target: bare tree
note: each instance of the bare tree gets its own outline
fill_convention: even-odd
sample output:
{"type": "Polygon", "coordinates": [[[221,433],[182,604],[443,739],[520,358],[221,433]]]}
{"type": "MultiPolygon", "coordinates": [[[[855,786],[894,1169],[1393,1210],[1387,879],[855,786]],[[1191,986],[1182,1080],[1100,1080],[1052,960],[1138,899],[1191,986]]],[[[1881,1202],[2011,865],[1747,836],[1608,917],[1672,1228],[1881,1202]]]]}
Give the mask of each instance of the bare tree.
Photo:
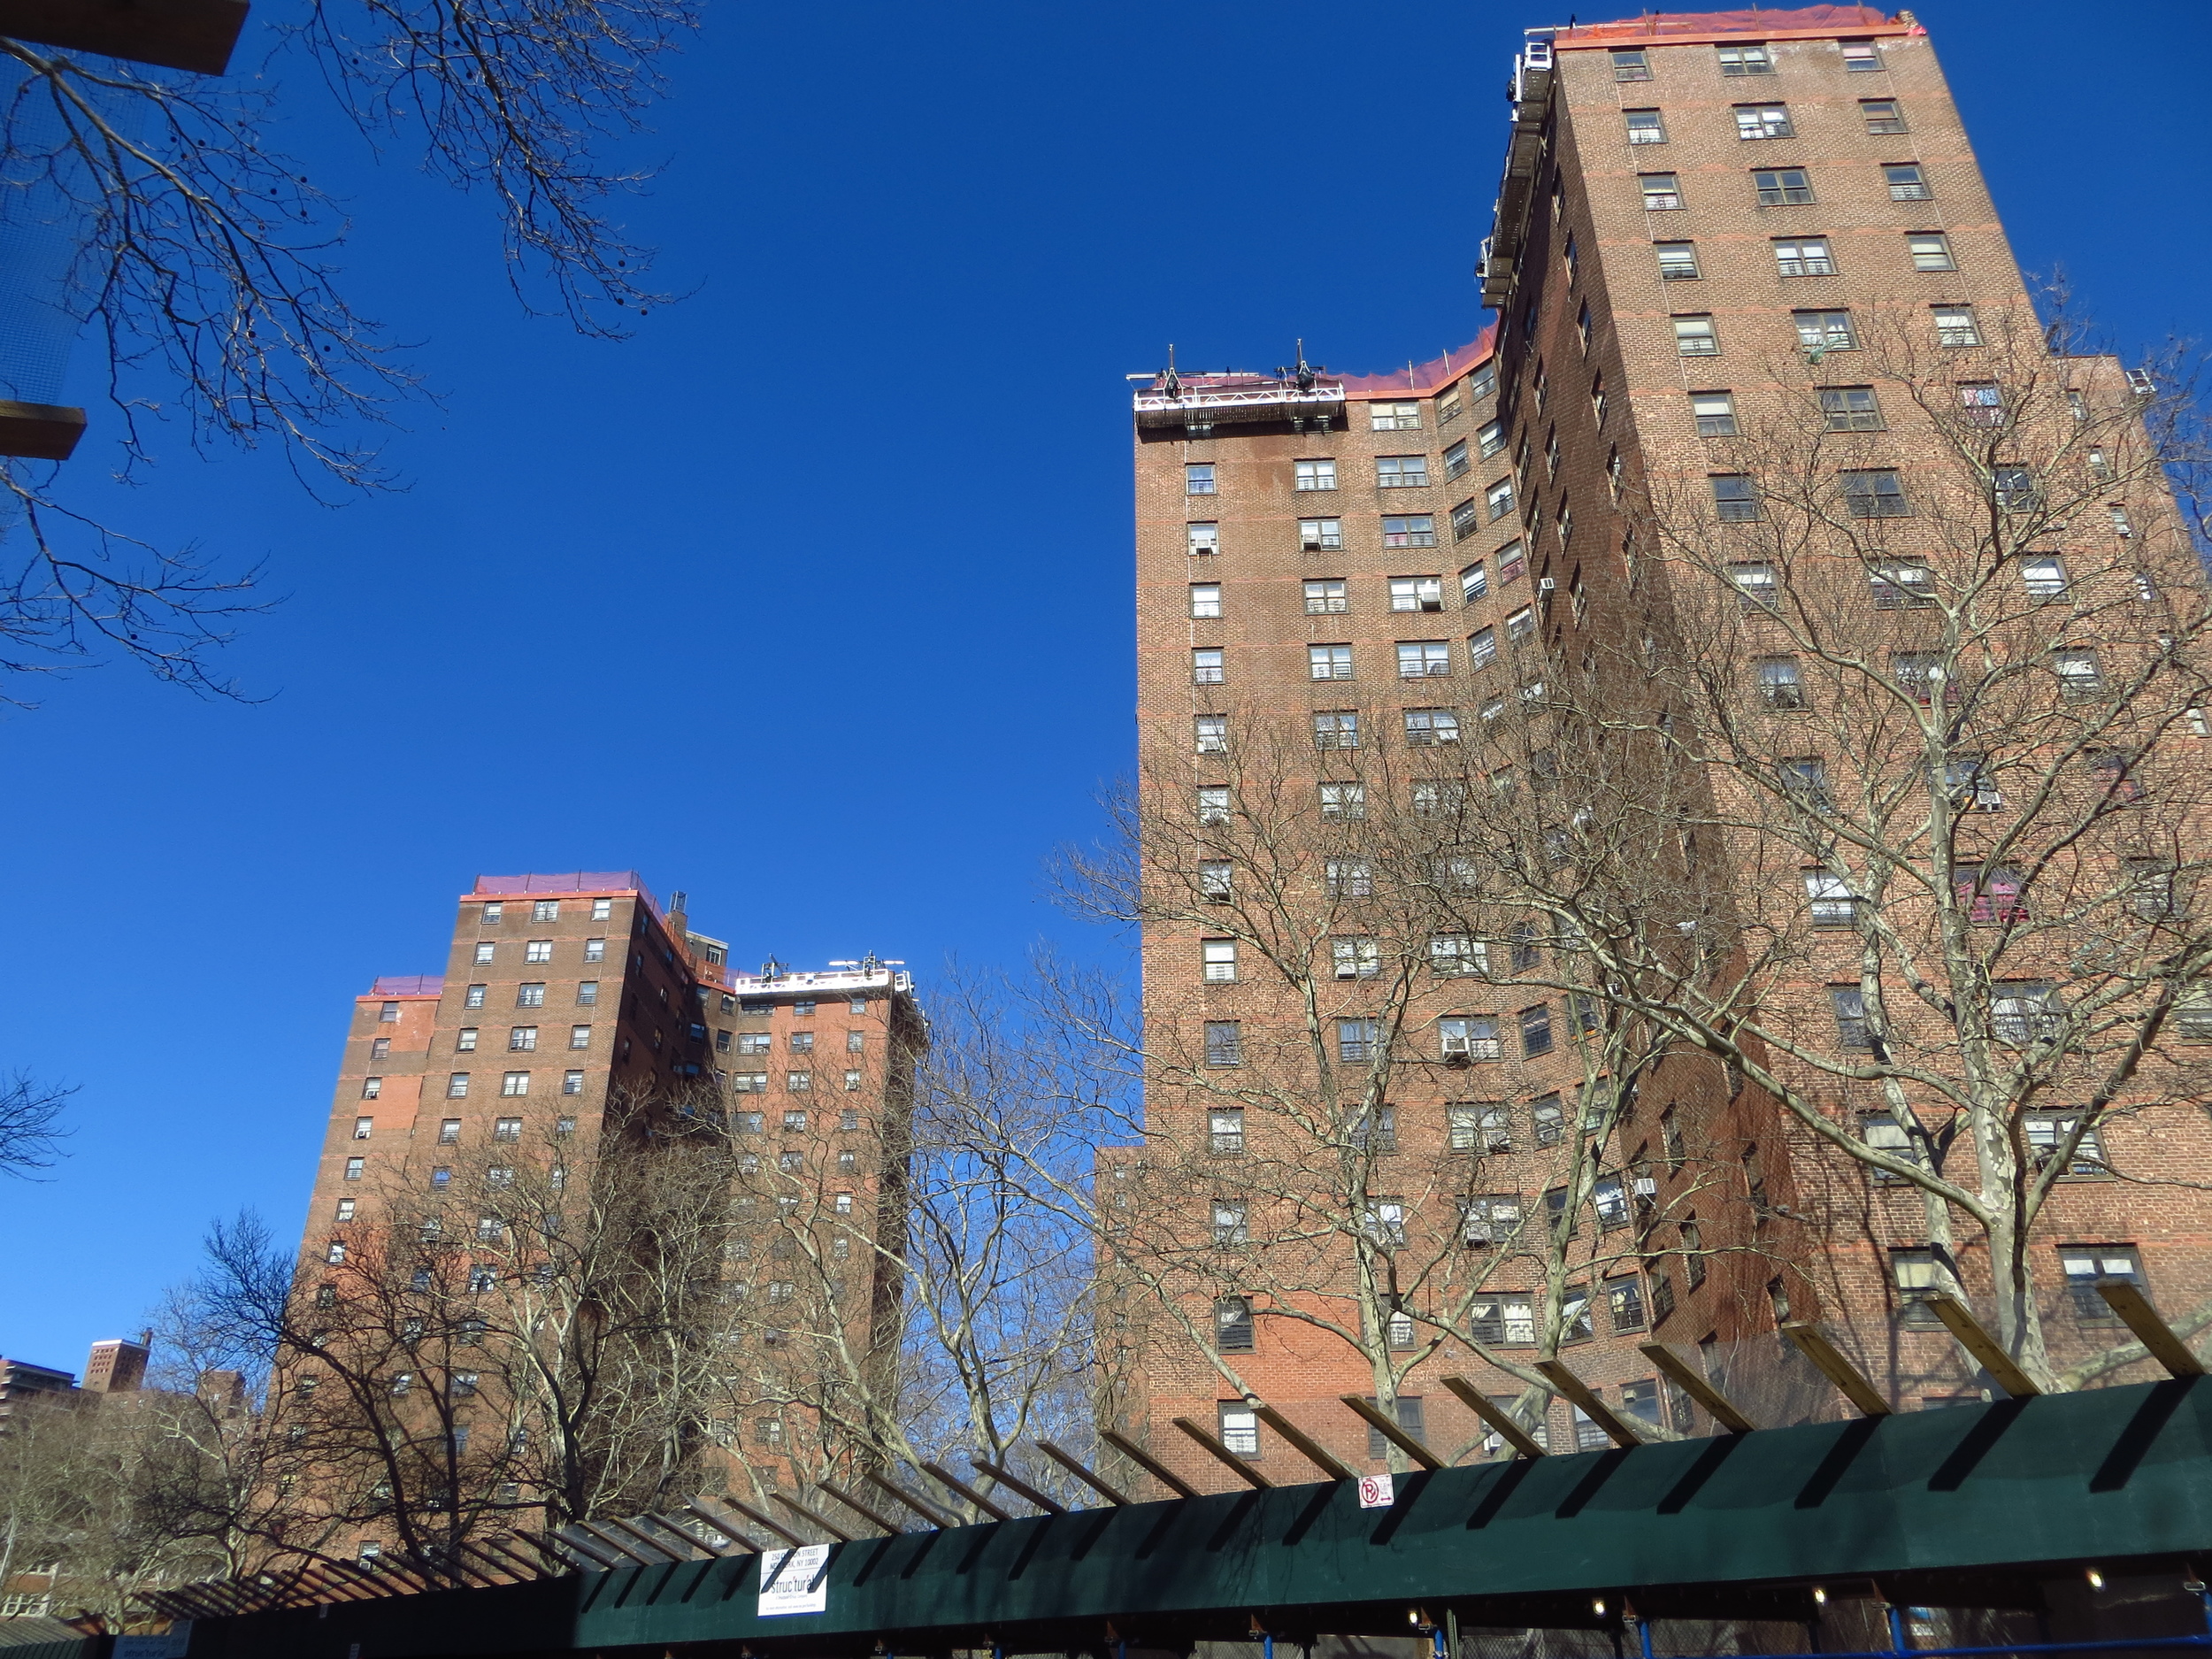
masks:
{"type": "MultiPolygon", "coordinates": [[[[333,259],[346,229],[332,202],[265,134],[283,104],[268,75],[209,78],[146,69],[6,39],[0,46],[11,73],[0,90],[0,215],[31,274],[29,303],[53,336],[44,363],[11,362],[9,396],[55,403],[69,335],[82,329],[98,342],[111,408],[121,423],[125,474],[149,460],[150,416],[181,420],[193,447],[279,445],[309,488],[341,496],[388,481],[366,440],[415,379],[341,289],[333,259]]],[[[635,134],[661,88],[659,61],[697,19],[692,0],[595,0],[580,6],[516,0],[449,6],[381,0],[349,13],[321,6],[286,30],[287,42],[365,134],[419,149],[427,170],[459,188],[489,193],[501,221],[509,276],[524,299],[549,289],[550,308],[588,334],[613,336],[658,296],[644,288],[650,259],[607,214],[607,198],[641,185],[645,173],[613,165],[608,149],[635,134]]],[[[119,655],[202,694],[235,695],[214,665],[233,619],[257,608],[254,572],[223,577],[189,553],[162,550],[115,532],[61,495],[52,468],[18,461],[4,467],[13,547],[0,567],[0,669],[22,676],[119,655]]]]}
{"type": "MultiPolygon", "coordinates": [[[[1498,821],[1490,785],[1473,801],[1456,733],[1402,754],[1377,741],[1373,710],[1288,717],[1247,710],[1201,728],[1197,742],[1233,784],[1204,786],[1187,753],[1156,747],[1134,787],[1116,801],[1118,838],[1108,851],[1066,864],[1066,897],[1088,914],[1200,941],[1184,1015],[1110,1032],[1064,1010],[1047,1023],[1085,1025],[1147,1093],[1143,1118],[1126,1109],[1112,1127],[1138,1148],[1101,1159],[1095,1219],[1106,1276],[1238,1393],[1258,1398],[1239,1360],[1259,1326],[1302,1327],[1360,1363],[1374,1399],[1389,1412],[1417,1367],[1436,1358],[1479,1357],[1518,1384],[1516,1409],[1538,1425],[1553,1389],[1538,1365],[1587,1336],[1648,1329],[1653,1295],[1672,1306],[1671,1271],[1707,1261],[1694,1206],[1726,1204],[1732,1160],[1678,1141],[1653,1150],[1671,1037],[1649,1017],[1587,995],[1589,953],[1558,918],[1501,902],[1470,820],[1498,821]],[[1210,984],[1238,987],[1234,1010],[1197,1007],[1210,984]],[[1686,1173],[1662,1202],[1653,1165],[1661,1156],[1686,1173]]],[[[1655,1397],[1640,1404],[1651,1433],[1668,1435],[1655,1397]]]]}
{"type": "MultiPolygon", "coordinates": [[[[2056,1265],[2039,1225],[2061,1182],[2083,1174],[2153,1185],[2182,1179],[2147,1150],[2136,1172],[2106,1147],[2147,1148],[2161,1124],[2198,1119],[2207,1103],[2212,939],[2201,894],[2208,799],[2207,590],[2191,522],[2171,489],[2201,477],[2206,449],[2185,388],[2131,376],[2023,309],[1948,319],[1939,341],[1884,314],[1865,321],[1847,388],[1819,350],[1769,366],[1781,396],[1623,500],[1646,557],[1628,560],[1637,628],[1565,635],[1546,601],[1532,608],[1513,677],[1564,745],[1548,813],[1477,828],[1512,897],[1576,929],[1594,997],[1753,1082],[1796,1129],[1801,1194],[1828,1185],[1821,1225],[1886,1213],[1890,1194],[1917,1194],[1931,1289],[1987,1298],[2003,1345],[2043,1387],[2077,1386],[2143,1356],[2133,1345],[2059,1363],[2044,1333],[2056,1265]],[[1924,464],[1896,467],[1895,429],[1924,464]],[[1679,881],[1646,879],[1657,858],[1679,881]]],[[[2212,1325],[2210,1307],[2179,1322],[2189,1332],[2212,1325]]]]}
{"type": "Polygon", "coordinates": [[[0,1080],[0,1171],[23,1178],[52,1166],[61,1155],[59,1141],[70,1133],[61,1126],[63,1110],[75,1087],[43,1083],[23,1071],[0,1080]]]}

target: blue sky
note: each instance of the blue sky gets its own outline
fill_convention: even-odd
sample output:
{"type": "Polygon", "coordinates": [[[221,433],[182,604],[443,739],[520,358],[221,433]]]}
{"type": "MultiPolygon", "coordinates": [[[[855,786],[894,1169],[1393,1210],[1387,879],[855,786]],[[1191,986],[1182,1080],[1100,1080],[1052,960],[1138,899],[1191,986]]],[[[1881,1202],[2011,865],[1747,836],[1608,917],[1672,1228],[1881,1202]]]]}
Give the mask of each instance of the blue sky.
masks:
{"type": "MultiPolygon", "coordinates": [[[[1041,899],[1039,860],[1093,827],[1094,789],[1129,763],[1133,705],[1126,373],[1156,367],[1171,339],[1185,366],[1274,366],[1302,334],[1317,362],[1371,372],[1465,342],[1482,323],[1470,275],[1496,178],[1503,82],[1520,27],[1562,19],[1492,4],[1351,9],[1305,0],[1125,0],[1117,5],[722,5],[682,63],[649,150],[669,165],[629,217],[689,296],[615,345],[518,314],[477,207],[304,112],[287,140],[351,196],[353,288],[442,392],[388,447],[410,488],[333,511],[308,503],[270,457],[193,463],[174,444],[152,480],[102,505],[149,534],[267,569],[286,600],[228,654],[256,706],[198,702],[118,668],[49,685],[36,711],[0,715],[11,897],[0,931],[0,1063],[78,1083],[69,1158],[43,1183],[0,1182],[0,1354],[73,1368],[186,1272],[208,1218],[251,1204],[288,1232],[299,1225],[350,1001],[376,973],[439,970],[455,897],[477,873],[637,866],[747,961],[883,956],[1013,965],[1041,934],[1110,950],[1041,899]]],[[[2212,127],[2212,9],[2200,4],[1932,0],[1922,5],[2023,263],[2066,266],[2083,298],[2128,347],[2205,330],[2212,220],[2198,208],[2212,127]]],[[[99,498],[98,416],[75,468],[99,498]]]]}

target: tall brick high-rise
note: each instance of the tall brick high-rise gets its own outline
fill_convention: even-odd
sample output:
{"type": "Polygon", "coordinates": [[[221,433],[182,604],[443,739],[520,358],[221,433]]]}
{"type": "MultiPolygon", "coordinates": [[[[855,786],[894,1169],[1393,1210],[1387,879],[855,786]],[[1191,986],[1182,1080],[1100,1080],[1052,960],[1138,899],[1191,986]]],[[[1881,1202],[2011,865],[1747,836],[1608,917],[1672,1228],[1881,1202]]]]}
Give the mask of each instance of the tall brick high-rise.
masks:
{"type": "MultiPolygon", "coordinates": [[[[792,1252],[788,1232],[820,1233],[824,1303],[859,1355],[893,1348],[900,1286],[876,1263],[872,1239],[900,1236],[913,1067],[926,1034],[905,972],[872,958],[804,972],[771,962],[753,974],[732,967],[726,943],[690,929],[680,893],[664,909],[633,871],[480,877],[461,899],[444,974],[380,978],[356,1002],[301,1255],[323,1305],[381,1296],[406,1305],[367,1319],[350,1339],[356,1350],[388,1344],[386,1387],[407,1401],[394,1415],[400,1437],[452,1442],[499,1431],[518,1443],[543,1432],[514,1400],[494,1399],[488,1336],[472,1351],[414,1358],[408,1334],[468,1316],[468,1293],[503,1279],[567,1271],[547,1259],[517,1259],[505,1243],[529,1216],[533,1225],[578,1227],[541,1213],[595,1179],[616,1139],[672,1123],[710,1121],[731,1178],[726,1214],[707,1217],[716,1233],[696,1250],[706,1286],[662,1287],[663,1296],[704,1290],[737,1310],[793,1297],[787,1315],[764,1305],[760,1327],[721,1315],[722,1342],[741,1331],[773,1347],[787,1340],[773,1322],[803,1325],[821,1312],[777,1262],[792,1252]],[[411,1246],[417,1236],[479,1258],[455,1297],[434,1294],[442,1274],[426,1251],[363,1277],[365,1257],[411,1246]],[[778,1278],[756,1287],[757,1264],[778,1278]]],[[[741,1409],[774,1422],[806,1394],[803,1379],[710,1407],[719,1419],[671,1425],[672,1443],[733,1436],[741,1409]]],[[[478,1460],[510,1509],[534,1502],[522,1463],[478,1460]]],[[[365,1548],[392,1542],[372,1507],[361,1512],[365,1548]]],[[[623,1247],[641,1266],[672,1241],[641,1238],[623,1247]]],[[[536,1315],[519,1304],[506,1315],[526,1347],[536,1315]]],[[[718,1357],[733,1376],[758,1365],[760,1355],[718,1357]]],[[[288,1357],[294,1381],[314,1371],[288,1357]]]]}
{"type": "Polygon", "coordinates": [[[1778,1325],[1813,1323],[1901,1409],[1999,1387],[1933,1315],[1953,1293],[2061,1386],[2147,1374],[2104,1286],[2134,1286],[2188,1331],[2212,1292],[2212,1127],[2200,1106],[2212,1015],[2196,870],[2206,826],[2205,583],[2157,466],[2152,381],[2048,331],[2020,276],[1924,30],[1910,14],[1829,4],[1533,30],[1517,65],[1504,178],[1479,281],[1498,320],[1466,349],[1399,373],[1164,374],[1135,395],[1141,780],[1148,1145],[1101,1161],[1110,1224],[1128,1244],[1106,1277],[1129,1374],[1117,1414],[1188,1480],[1219,1485],[1221,1455],[1299,1458],[1261,1426],[1275,1410],[1356,1467],[1379,1468],[1387,1446],[1338,1402],[1388,1392],[1440,1454],[1501,1449],[1445,1375],[1554,1444],[1605,1444],[1607,1410],[1638,1433],[1692,1432],[1710,1420],[1646,1346],[1777,1418],[1847,1409],[1778,1325]],[[1548,1402],[1525,1363],[1565,1362],[1567,1393],[1548,1402]],[[1670,1020],[1649,987],[1671,974],[1685,1016],[1670,1020]],[[1581,849],[1609,832],[1613,847],[1573,886],[1581,849]]]}

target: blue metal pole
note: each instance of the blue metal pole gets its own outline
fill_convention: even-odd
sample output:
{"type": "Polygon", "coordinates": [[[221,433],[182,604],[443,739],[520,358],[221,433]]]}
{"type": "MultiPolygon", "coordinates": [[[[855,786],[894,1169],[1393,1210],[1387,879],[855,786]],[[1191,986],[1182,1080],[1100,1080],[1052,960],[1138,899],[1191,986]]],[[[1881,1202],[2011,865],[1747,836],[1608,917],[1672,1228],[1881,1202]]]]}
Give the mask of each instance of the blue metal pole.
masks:
{"type": "Polygon", "coordinates": [[[1902,1654],[1908,1650],[1901,1609],[1892,1604],[1886,1609],[1893,1652],[1902,1654]]]}
{"type": "Polygon", "coordinates": [[[1649,1620],[1639,1617],[1636,1621],[1641,1659],[1653,1659],[1653,1652],[1649,1620]]]}

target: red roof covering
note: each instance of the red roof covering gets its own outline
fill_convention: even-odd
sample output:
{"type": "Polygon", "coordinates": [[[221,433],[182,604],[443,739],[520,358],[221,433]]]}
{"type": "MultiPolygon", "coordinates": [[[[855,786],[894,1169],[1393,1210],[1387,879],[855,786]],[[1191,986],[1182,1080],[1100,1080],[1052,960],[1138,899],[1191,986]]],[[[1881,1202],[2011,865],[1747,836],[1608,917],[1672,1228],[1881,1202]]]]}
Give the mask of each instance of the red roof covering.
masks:
{"type": "Polygon", "coordinates": [[[1872,5],[1828,4],[1786,9],[1756,7],[1714,12],[1673,13],[1652,12],[1637,18],[1560,29],[1553,39],[1555,49],[1626,46],[1643,40],[1672,44],[1736,37],[1766,39],[1924,32],[1916,23],[1886,14],[1872,5]]]}
{"type": "Polygon", "coordinates": [[[1494,354],[1497,328],[1493,323],[1474,342],[1439,357],[1402,369],[1375,375],[1347,375],[1340,377],[1347,399],[1383,399],[1394,395],[1419,396],[1432,394],[1494,354]]]}
{"type": "Polygon", "coordinates": [[[401,975],[375,977],[367,997],[392,1000],[411,997],[435,997],[442,995],[444,981],[442,975],[401,975]]]}

